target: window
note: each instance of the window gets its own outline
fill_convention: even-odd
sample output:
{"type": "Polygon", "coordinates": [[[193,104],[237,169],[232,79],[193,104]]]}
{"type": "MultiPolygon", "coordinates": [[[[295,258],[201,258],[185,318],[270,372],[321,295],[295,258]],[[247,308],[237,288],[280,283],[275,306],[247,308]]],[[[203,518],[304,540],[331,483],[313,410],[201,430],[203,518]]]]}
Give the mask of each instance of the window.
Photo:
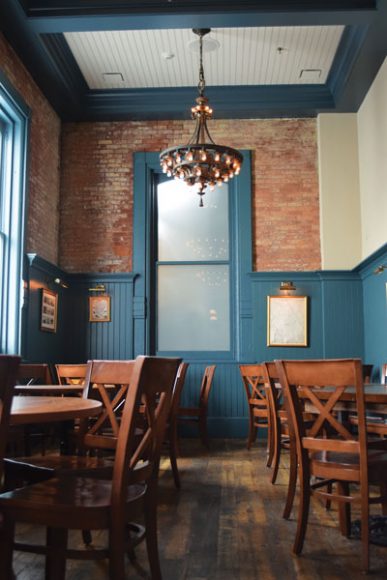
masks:
{"type": "Polygon", "coordinates": [[[0,353],[20,353],[22,286],[23,230],[24,222],[26,150],[28,111],[19,98],[9,86],[4,77],[0,75],[0,353]]]}
{"type": "Polygon", "coordinates": [[[169,180],[157,184],[157,246],[156,277],[157,333],[156,352],[181,351],[229,351],[231,346],[230,333],[230,272],[231,260],[229,238],[229,189],[227,183],[206,194],[203,207],[199,207],[197,194],[181,181],[169,180]]]}

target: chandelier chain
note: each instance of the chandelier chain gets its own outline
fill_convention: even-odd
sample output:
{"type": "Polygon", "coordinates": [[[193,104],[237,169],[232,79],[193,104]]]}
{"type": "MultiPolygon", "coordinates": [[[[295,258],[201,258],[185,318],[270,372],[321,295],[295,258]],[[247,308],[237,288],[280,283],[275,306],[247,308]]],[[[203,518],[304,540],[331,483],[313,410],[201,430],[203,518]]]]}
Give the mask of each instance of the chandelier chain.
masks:
{"type": "Polygon", "coordinates": [[[205,82],[203,63],[203,34],[200,34],[199,39],[200,60],[199,75],[199,81],[198,86],[199,94],[202,98],[204,96],[205,82]]]}

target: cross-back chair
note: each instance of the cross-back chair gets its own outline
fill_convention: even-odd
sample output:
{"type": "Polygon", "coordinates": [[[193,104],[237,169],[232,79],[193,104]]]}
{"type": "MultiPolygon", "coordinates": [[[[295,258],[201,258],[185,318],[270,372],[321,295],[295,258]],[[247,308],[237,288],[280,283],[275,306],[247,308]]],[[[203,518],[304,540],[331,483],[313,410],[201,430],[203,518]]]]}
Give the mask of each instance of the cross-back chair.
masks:
{"type": "Polygon", "coordinates": [[[59,363],[55,364],[56,376],[60,385],[81,385],[85,383],[87,368],[87,364],[67,364],[59,363]]]}
{"type": "Polygon", "coordinates": [[[268,454],[267,465],[270,465],[272,460],[272,448],[271,441],[272,433],[270,428],[271,422],[271,417],[269,409],[268,392],[267,394],[264,372],[262,365],[256,364],[249,364],[247,365],[239,365],[239,369],[246,394],[248,404],[249,418],[249,429],[247,441],[247,449],[250,449],[252,444],[256,440],[257,434],[260,429],[264,429],[267,435],[267,446],[268,454]]]}
{"type": "Polygon", "coordinates": [[[216,369],[216,365],[212,365],[206,367],[202,378],[199,397],[199,402],[197,407],[179,407],[178,416],[178,423],[191,422],[198,425],[201,442],[208,448],[209,446],[209,441],[207,424],[208,404],[209,397],[213,382],[214,375],[216,369]]]}
{"type": "Polygon", "coordinates": [[[64,580],[67,558],[95,559],[109,558],[109,577],[113,580],[125,580],[125,553],[133,548],[130,521],[138,516],[139,509],[143,512],[145,524],[144,528],[152,580],[161,580],[157,541],[156,510],[157,505],[156,492],[160,453],[170,406],[172,390],[180,360],[151,357],[138,357],[131,371],[130,387],[127,391],[123,407],[111,480],[90,477],[58,477],[0,495],[0,508],[4,515],[4,524],[0,537],[0,577],[12,578],[12,556],[14,548],[46,554],[46,579],[64,580]],[[82,551],[67,548],[68,530],[85,529],[108,529],[109,541],[107,548],[82,551]],[[15,524],[20,521],[47,526],[47,541],[45,546],[28,546],[15,542],[14,536],[15,524]],[[145,407],[146,427],[140,437],[136,431],[142,406],[145,407]]]}
{"type": "Polygon", "coordinates": [[[83,395],[101,399],[103,406],[99,415],[90,420],[86,419],[81,420],[74,434],[74,453],[70,455],[61,455],[53,454],[32,458],[26,457],[15,460],[8,458],[5,464],[5,488],[10,490],[20,486],[50,478],[55,475],[72,474],[87,474],[91,470],[95,473],[97,468],[102,474],[111,472],[112,462],[105,455],[114,455],[120,426],[122,410],[130,383],[135,361],[127,361],[95,360],[88,361],[83,395]]]}
{"type": "Polygon", "coordinates": [[[276,361],[279,377],[287,399],[291,424],[294,430],[299,467],[300,493],[300,502],[297,529],[293,550],[295,554],[301,554],[307,526],[311,494],[316,494],[328,501],[338,501],[340,527],[343,535],[350,536],[350,504],[357,502],[361,507],[362,570],[369,571],[369,505],[375,503],[381,503],[383,511],[387,516],[387,442],[383,440],[367,442],[362,366],[359,359],[346,360],[290,361],[276,361]],[[355,397],[358,420],[358,434],[354,434],[340,421],[334,407],[348,389],[355,389],[355,397]],[[311,403],[316,413],[314,422],[307,431],[303,419],[303,402],[311,403]],[[370,483],[380,486],[380,495],[376,497],[370,495],[370,483]],[[359,493],[351,493],[350,485],[357,484],[359,493]],[[332,492],[332,484],[336,484],[336,491],[332,492]]]}

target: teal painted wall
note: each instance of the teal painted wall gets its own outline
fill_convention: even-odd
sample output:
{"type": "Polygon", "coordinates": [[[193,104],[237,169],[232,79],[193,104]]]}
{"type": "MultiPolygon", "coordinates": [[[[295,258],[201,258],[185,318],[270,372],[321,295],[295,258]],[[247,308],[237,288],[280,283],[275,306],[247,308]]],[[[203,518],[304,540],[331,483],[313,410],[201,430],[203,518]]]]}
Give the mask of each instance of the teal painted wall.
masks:
{"type": "Polygon", "coordinates": [[[387,363],[387,268],[382,272],[376,275],[375,270],[381,265],[387,266],[387,244],[357,268],[362,278],[362,287],[364,311],[364,361],[365,363],[374,365],[373,374],[373,380],[379,381],[380,377],[380,365],[387,363]]]}
{"type": "MultiPolygon", "coordinates": [[[[211,436],[228,437],[244,437],[247,432],[247,407],[238,367],[241,362],[257,362],[279,358],[362,357],[365,363],[375,364],[374,379],[378,380],[378,369],[383,362],[387,362],[387,298],[386,294],[387,270],[378,276],[373,273],[377,266],[387,262],[386,248],[351,272],[298,272],[250,273],[241,302],[238,333],[240,348],[232,360],[218,361],[209,406],[209,428],[211,436]],[[279,295],[280,280],[293,280],[297,288],[295,294],[308,296],[308,329],[309,339],[307,347],[267,347],[266,342],[267,316],[266,300],[268,295],[279,295]]],[[[136,298],[136,284],[142,281],[133,273],[121,274],[68,275],[36,256],[29,262],[24,315],[24,359],[33,362],[80,362],[90,358],[131,359],[136,351],[134,339],[136,321],[143,325],[146,311],[136,298]],[[105,283],[106,291],[111,297],[111,322],[91,324],[88,320],[88,305],[89,287],[105,283]],[[40,290],[43,286],[59,292],[58,330],[55,334],[40,331],[40,290]],[[66,289],[52,284],[55,277],[63,277],[70,286],[66,289]]],[[[194,360],[186,357],[190,364],[182,401],[184,405],[197,404],[203,370],[212,360],[194,360]]]]}

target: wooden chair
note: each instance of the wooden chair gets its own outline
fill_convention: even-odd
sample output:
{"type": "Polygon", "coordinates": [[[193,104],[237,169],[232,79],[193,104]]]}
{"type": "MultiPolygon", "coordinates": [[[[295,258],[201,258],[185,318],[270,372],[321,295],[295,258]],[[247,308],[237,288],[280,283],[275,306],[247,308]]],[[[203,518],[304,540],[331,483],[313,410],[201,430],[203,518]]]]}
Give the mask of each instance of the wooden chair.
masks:
{"type": "MultiPolygon", "coordinates": [[[[281,386],[277,368],[274,362],[267,362],[262,364],[265,380],[268,387],[268,399],[271,416],[270,426],[272,451],[272,459],[269,465],[272,469],[271,483],[275,484],[277,478],[281,455],[283,449],[289,451],[289,475],[287,495],[283,513],[283,519],[289,519],[292,509],[296,490],[297,478],[297,465],[298,465],[294,433],[293,433],[291,424],[288,419],[288,412],[286,408],[284,393],[281,386]]],[[[304,423],[306,429],[310,428],[314,420],[313,414],[304,410],[302,415],[304,423]]]]}
{"type": "Polygon", "coordinates": [[[122,410],[126,397],[135,361],[104,361],[97,360],[88,362],[83,396],[99,397],[103,404],[101,412],[97,418],[80,421],[77,429],[73,434],[73,455],[60,455],[54,454],[31,458],[27,457],[14,459],[7,458],[5,462],[5,488],[9,490],[60,475],[87,475],[91,471],[95,474],[97,469],[102,474],[109,474],[112,467],[111,461],[105,457],[114,455],[118,437],[122,410]]]}
{"type": "Polygon", "coordinates": [[[4,524],[0,536],[0,578],[12,578],[12,556],[14,548],[46,554],[46,579],[64,580],[67,558],[96,559],[109,558],[109,577],[113,580],[125,580],[125,553],[133,548],[130,521],[143,511],[145,524],[144,528],[152,580],[161,580],[157,541],[156,514],[157,501],[156,494],[160,453],[170,406],[172,390],[180,360],[151,357],[138,357],[132,371],[123,409],[116,447],[112,480],[87,477],[60,477],[0,495],[0,508],[4,515],[4,524]],[[109,536],[108,547],[104,549],[80,550],[67,548],[68,529],[107,529],[109,536]],[[15,542],[14,535],[15,523],[21,521],[48,527],[46,546],[29,546],[15,542]],[[136,434],[136,426],[140,412],[141,402],[146,410],[147,428],[139,438],[136,434]]]}
{"type": "Polygon", "coordinates": [[[216,365],[206,367],[204,372],[200,388],[199,401],[198,407],[179,407],[177,422],[192,422],[198,425],[200,438],[203,444],[208,448],[209,446],[209,441],[207,424],[208,401],[216,368],[216,365]]]}
{"type": "Polygon", "coordinates": [[[306,531],[311,493],[317,494],[326,500],[339,502],[339,516],[341,532],[348,536],[350,532],[350,504],[356,502],[360,504],[361,514],[362,567],[365,572],[369,570],[369,504],[374,503],[382,503],[383,513],[387,515],[387,441],[381,440],[367,443],[362,367],[360,359],[341,360],[297,361],[276,361],[279,377],[287,398],[291,423],[294,429],[299,466],[300,492],[300,501],[297,531],[293,549],[295,554],[301,554],[306,531]],[[350,432],[345,425],[339,422],[334,410],[335,405],[348,387],[352,388],[356,388],[356,404],[358,419],[358,437],[350,432]],[[314,423],[307,433],[302,416],[302,400],[309,401],[318,412],[314,423]],[[371,498],[369,484],[380,485],[380,496],[371,498]],[[359,485],[359,494],[350,494],[349,483],[359,485]],[[326,391],[327,400],[323,401],[319,396],[322,390],[326,391]],[[328,487],[336,483],[337,489],[334,494],[328,487]]]}
{"type": "Polygon", "coordinates": [[[85,383],[87,368],[87,364],[55,364],[55,368],[58,381],[59,385],[81,385],[85,383]]]}
{"type": "Polygon", "coordinates": [[[17,356],[0,355],[0,485],[3,478],[3,460],[6,450],[9,428],[10,416],[14,387],[16,380],[18,368],[21,359],[17,356]]]}
{"type": "Polygon", "coordinates": [[[271,436],[273,435],[270,429],[271,416],[270,413],[263,367],[256,364],[249,364],[247,365],[240,365],[239,368],[246,394],[248,404],[249,416],[249,429],[247,441],[247,449],[250,449],[252,444],[256,440],[257,434],[259,429],[264,429],[267,435],[267,446],[268,454],[267,465],[271,464],[272,456],[271,436]]]}
{"type": "Polygon", "coordinates": [[[21,385],[26,384],[52,384],[53,381],[49,365],[45,363],[21,363],[18,370],[16,382],[21,385]]]}
{"type": "Polygon", "coordinates": [[[367,384],[371,382],[373,367],[373,365],[371,364],[363,364],[362,366],[363,378],[363,382],[367,384]]]}
{"type": "Polygon", "coordinates": [[[386,384],[387,382],[387,363],[385,364],[383,364],[381,370],[381,378],[380,382],[383,384],[386,384]]]}
{"type": "Polygon", "coordinates": [[[189,365],[189,363],[182,362],[179,367],[173,391],[171,407],[167,427],[166,439],[168,447],[169,455],[175,486],[179,489],[181,486],[180,477],[177,464],[177,458],[179,454],[178,439],[178,415],[181,395],[185,380],[186,375],[189,365]]]}
{"type": "MultiPolygon", "coordinates": [[[[21,363],[19,366],[16,380],[16,384],[22,385],[33,384],[37,384],[41,385],[48,384],[54,384],[49,365],[45,363],[21,363]]],[[[26,426],[13,428],[15,438],[22,439],[23,454],[27,456],[31,455],[32,451],[32,447],[31,442],[36,439],[40,440],[41,454],[44,455],[46,451],[46,443],[52,433],[50,428],[46,426],[42,427],[26,425],[26,426]]]]}

